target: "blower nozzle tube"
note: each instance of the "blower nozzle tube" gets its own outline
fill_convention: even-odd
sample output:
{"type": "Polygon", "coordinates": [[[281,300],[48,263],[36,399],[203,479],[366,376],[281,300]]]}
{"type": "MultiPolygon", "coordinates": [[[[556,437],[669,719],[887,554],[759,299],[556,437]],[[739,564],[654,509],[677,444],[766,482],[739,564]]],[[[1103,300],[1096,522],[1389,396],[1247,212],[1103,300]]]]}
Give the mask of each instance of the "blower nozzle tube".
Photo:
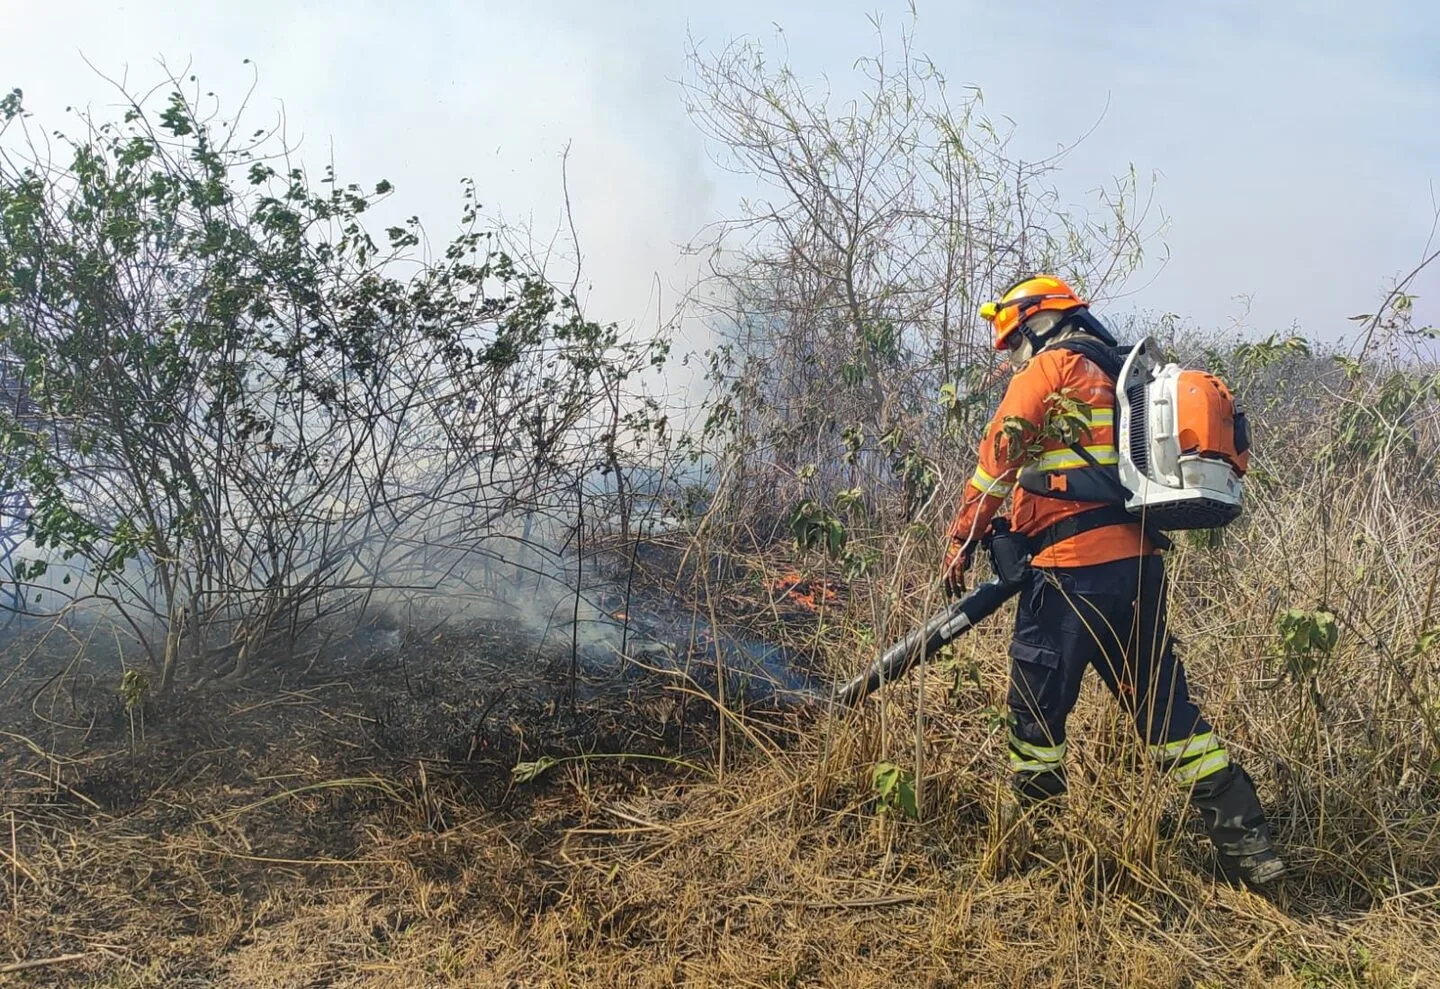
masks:
{"type": "Polygon", "coordinates": [[[1024,585],[1023,579],[1007,582],[995,578],[980,584],[971,591],[928,619],[922,626],[891,646],[862,674],[844,686],[836,696],[840,704],[853,707],[882,685],[904,676],[913,666],[934,653],[964,632],[996,611],[1019,592],[1024,585]]]}

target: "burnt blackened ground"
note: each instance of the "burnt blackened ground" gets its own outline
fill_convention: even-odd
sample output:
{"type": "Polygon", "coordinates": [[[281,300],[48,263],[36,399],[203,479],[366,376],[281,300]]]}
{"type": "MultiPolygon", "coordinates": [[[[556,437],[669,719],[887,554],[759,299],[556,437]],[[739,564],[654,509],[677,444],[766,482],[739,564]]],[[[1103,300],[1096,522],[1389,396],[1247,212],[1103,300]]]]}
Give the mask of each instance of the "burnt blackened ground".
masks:
{"type": "Polygon", "coordinates": [[[795,704],[795,693],[813,685],[814,662],[805,642],[817,624],[815,614],[788,601],[738,590],[716,597],[716,609],[699,609],[664,583],[676,559],[662,548],[647,547],[632,576],[613,562],[607,584],[585,592],[597,615],[584,620],[575,644],[569,627],[537,629],[509,618],[401,621],[381,613],[360,626],[331,629],[316,648],[260,658],[240,684],[214,681],[161,694],[148,687],[127,697],[120,682],[126,664],[105,635],[17,639],[0,649],[0,727],[0,759],[52,777],[48,789],[113,812],[131,809],[170,776],[192,774],[201,762],[230,778],[275,772],[300,756],[347,774],[386,771],[424,761],[464,779],[487,806],[513,799],[510,771],[520,761],[579,752],[674,751],[703,749],[718,718],[708,698],[718,695],[717,653],[726,679],[727,704],[758,716],[795,704]]]}
{"type": "MultiPolygon", "coordinates": [[[[262,658],[246,681],[122,696],[122,659],[98,637],[36,651],[34,637],[14,642],[4,658],[0,708],[0,841],[13,911],[0,930],[0,963],[82,953],[84,960],[18,976],[32,984],[214,984],[226,972],[225,956],[255,941],[258,927],[283,924],[294,904],[323,905],[340,890],[435,882],[463,892],[470,911],[496,911],[517,923],[557,905],[562,835],[589,811],[573,797],[575,781],[620,793],[710,772],[719,730],[713,660],[717,633],[725,655],[757,648],[762,662],[805,664],[804,649],[782,655],[764,643],[767,629],[801,642],[817,623],[809,612],[738,592],[704,615],[642,577],[611,610],[627,616],[584,649],[572,649],[566,638],[500,619],[400,624],[381,618],[357,630],[338,630],[318,653],[262,658]],[[529,782],[516,781],[514,769],[549,757],[561,761],[529,782]],[[479,823],[493,830],[483,842],[456,839],[479,823]],[[105,982],[115,971],[138,973],[132,983],[105,982]],[[622,634],[634,662],[620,658],[618,629],[622,634]]],[[[798,715],[752,684],[747,696],[727,688],[730,707],[743,709],[748,727],[783,743],[798,715]]],[[[410,913],[386,902],[375,944],[398,935],[410,913]]],[[[732,732],[730,753],[748,743],[732,732]]]]}

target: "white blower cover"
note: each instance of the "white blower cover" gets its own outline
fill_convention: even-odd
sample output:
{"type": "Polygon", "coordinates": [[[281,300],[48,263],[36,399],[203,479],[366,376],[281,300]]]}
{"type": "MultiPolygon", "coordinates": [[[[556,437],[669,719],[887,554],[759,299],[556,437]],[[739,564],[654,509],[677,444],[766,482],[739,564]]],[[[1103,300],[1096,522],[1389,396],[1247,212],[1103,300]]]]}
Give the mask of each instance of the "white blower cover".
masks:
{"type": "Polygon", "coordinates": [[[1159,530],[1215,529],[1229,523],[1241,513],[1243,476],[1248,466],[1248,431],[1243,411],[1223,382],[1207,372],[1184,369],[1173,363],[1160,363],[1156,342],[1148,337],[1134,347],[1122,367],[1117,383],[1119,478],[1129,494],[1126,508],[1159,530]]]}

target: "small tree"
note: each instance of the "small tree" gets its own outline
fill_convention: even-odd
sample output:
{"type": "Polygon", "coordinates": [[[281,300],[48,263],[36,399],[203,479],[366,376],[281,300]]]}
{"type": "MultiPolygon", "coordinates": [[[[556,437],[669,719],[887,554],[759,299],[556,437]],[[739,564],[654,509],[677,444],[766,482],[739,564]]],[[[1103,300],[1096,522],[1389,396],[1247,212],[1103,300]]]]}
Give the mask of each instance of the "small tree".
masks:
{"type": "Polygon", "coordinates": [[[82,115],[80,137],[56,135],[57,155],[32,132],[17,89],[0,104],[0,340],[10,404],[0,414],[5,487],[30,499],[27,533],[38,555],[16,569],[28,611],[54,614],[100,604],[115,610],[153,655],[163,687],[174,683],[188,641],[192,674],[244,676],[261,647],[337,611],[363,609],[381,588],[433,586],[469,561],[500,557],[493,541],[517,527],[533,542],[573,525],[575,504],[598,466],[619,470],[618,444],[644,427],[630,418],[627,380],[665,355],[660,340],[624,341],[616,327],[586,320],[574,298],[498,247],[494,231],[484,229],[473,185],[464,184],[461,232],[436,258],[426,253],[419,219],[388,228],[378,243],[364,227],[365,214],[392,192],[390,184],[342,185],[331,167],[313,184],[271,127],[245,131],[240,116],[223,119],[190,80],[167,79],[153,96],[128,96],[123,120],[103,123],[82,115]],[[61,600],[47,609],[40,578],[62,560],[61,600]]]}
{"type": "MultiPolygon", "coordinates": [[[[939,69],[913,47],[913,23],[893,36],[877,23],[878,53],[856,61],[855,94],[838,100],[827,87],[809,85],[758,43],[741,40],[715,53],[692,50],[686,91],[690,112],[726,167],[756,180],[757,192],[698,247],[711,253],[717,304],[710,317],[724,344],[713,353],[715,425],[755,456],[779,464],[817,464],[815,495],[862,483],[869,489],[897,490],[903,515],[921,506],[943,428],[969,434],[986,411],[980,394],[996,358],[976,309],[1020,274],[1040,270],[1059,272],[1092,296],[1103,296],[1134,270],[1157,226],[1149,217],[1149,201],[1133,169],[1100,194],[1097,213],[1065,206],[1052,181],[1067,151],[1033,162],[1020,159],[1010,150],[1010,134],[984,115],[980,90],[969,86],[957,96],[939,69]],[[866,438],[860,451],[847,450],[847,436],[866,438]]],[[[795,496],[794,485],[776,485],[771,470],[741,488],[757,498],[795,496]]]]}

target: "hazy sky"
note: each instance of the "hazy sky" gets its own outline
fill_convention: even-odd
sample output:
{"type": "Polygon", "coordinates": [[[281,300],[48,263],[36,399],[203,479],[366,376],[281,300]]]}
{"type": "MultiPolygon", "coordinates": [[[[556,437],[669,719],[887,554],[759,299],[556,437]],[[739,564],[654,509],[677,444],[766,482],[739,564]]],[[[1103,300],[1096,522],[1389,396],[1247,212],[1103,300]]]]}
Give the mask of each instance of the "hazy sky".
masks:
{"type": "MultiPolygon", "coordinates": [[[[442,234],[457,210],[459,176],[474,176],[487,206],[552,229],[560,196],[560,151],[571,143],[571,192],[592,284],[592,314],[625,322],[649,319],[673,304],[677,249],[704,221],[733,210],[740,186],[714,168],[678,97],[688,32],[706,46],[746,33],[769,40],[780,25],[797,70],[842,79],[874,43],[868,12],[898,28],[907,10],[900,2],[819,0],[442,2],[170,2],[151,0],[112,3],[0,0],[0,88],[24,88],[27,104],[47,124],[62,124],[66,104],[111,105],[113,96],[80,58],[138,85],[155,82],[157,56],[200,73],[206,87],[233,101],[249,83],[248,56],[261,71],[255,112],[272,115],[283,101],[290,133],[313,165],[333,155],[345,179],[395,182],[399,206],[442,234]]],[[[1431,230],[1440,172],[1440,23],[1431,0],[1205,2],[1031,0],[1028,4],[921,1],[917,41],[955,84],[978,84],[991,112],[1015,119],[1017,149],[1038,155],[1085,132],[1109,104],[1098,129],[1072,158],[1059,182],[1077,201],[1105,177],[1129,166],[1160,173],[1159,201],[1171,219],[1169,266],[1119,306],[1175,312],[1201,325],[1227,326],[1250,295],[1249,330],[1262,333],[1291,327],[1331,339],[1352,327],[1343,317],[1371,309],[1391,279],[1416,264],[1431,230]]],[[[1420,314],[1440,322],[1440,271],[1420,284],[1420,314]]]]}

